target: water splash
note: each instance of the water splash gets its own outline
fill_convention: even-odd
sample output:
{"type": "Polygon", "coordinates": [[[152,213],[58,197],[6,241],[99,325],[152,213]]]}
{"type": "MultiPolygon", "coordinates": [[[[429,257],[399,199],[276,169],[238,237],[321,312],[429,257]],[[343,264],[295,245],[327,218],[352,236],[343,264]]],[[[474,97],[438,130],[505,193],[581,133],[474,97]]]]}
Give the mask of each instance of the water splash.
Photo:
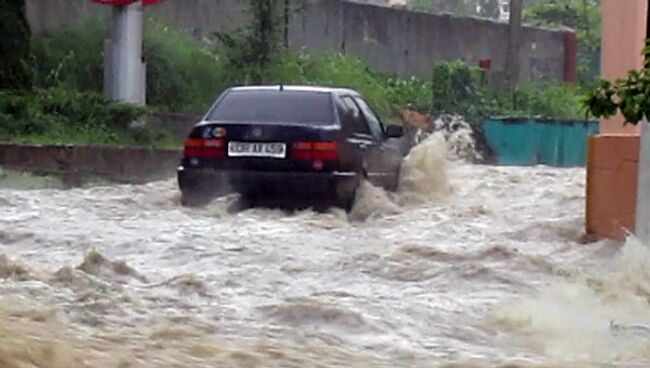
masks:
{"type": "Polygon", "coordinates": [[[433,123],[438,129],[437,131],[442,133],[447,145],[448,158],[453,161],[474,162],[480,162],[483,158],[477,148],[473,129],[469,123],[461,116],[457,115],[447,115],[445,114],[438,117],[433,123]]]}
{"type": "Polygon", "coordinates": [[[366,181],[362,181],[356,195],[355,202],[351,211],[347,217],[352,221],[365,221],[369,219],[381,216],[400,213],[400,209],[390,196],[384,189],[377,187],[366,181]]]}
{"type": "Polygon", "coordinates": [[[400,193],[406,201],[438,201],[446,199],[451,190],[447,173],[447,147],[444,138],[441,134],[435,134],[430,136],[424,141],[412,149],[408,156],[404,160],[402,166],[399,188],[400,193]]]}
{"type": "Polygon", "coordinates": [[[462,116],[450,114],[441,114],[434,119],[427,116],[415,113],[418,118],[414,120],[407,117],[405,124],[407,132],[407,139],[414,147],[427,140],[432,134],[438,134],[442,136],[447,144],[447,156],[450,161],[479,162],[483,159],[482,155],[478,152],[473,128],[462,116]]]}

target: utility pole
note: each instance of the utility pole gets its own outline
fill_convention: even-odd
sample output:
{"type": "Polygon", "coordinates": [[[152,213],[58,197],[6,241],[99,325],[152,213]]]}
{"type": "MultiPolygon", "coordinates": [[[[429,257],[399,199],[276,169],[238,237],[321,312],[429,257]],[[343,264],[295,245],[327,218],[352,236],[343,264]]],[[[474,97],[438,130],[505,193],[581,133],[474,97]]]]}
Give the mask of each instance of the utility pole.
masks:
{"type": "Polygon", "coordinates": [[[146,66],[143,55],[143,36],[144,32],[143,7],[160,3],[163,0],[89,0],[94,3],[112,6],[113,12],[111,38],[105,41],[104,48],[104,94],[106,98],[117,101],[129,102],[142,105],[146,105],[146,66]]]}
{"type": "Polygon", "coordinates": [[[142,54],[143,40],[143,1],[137,1],[130,4],[113,6],[113,17],[111,38],[105,42],[105,63],[104,84],[105,94],[109,99],[134,103],[144,105],[146,101],[146,82],[145,78],[146,72],[142,54]]]}
{"type": "Polygon", "coordinates": [[[520,54],[523,32],[522,28],[523,6],[523,0],[510,0],[510,15],[508,33],[508,44],[506,60],[506,65],[507,85],[512,88],[516,86],[519,80],[520,70],[520,54]]]}

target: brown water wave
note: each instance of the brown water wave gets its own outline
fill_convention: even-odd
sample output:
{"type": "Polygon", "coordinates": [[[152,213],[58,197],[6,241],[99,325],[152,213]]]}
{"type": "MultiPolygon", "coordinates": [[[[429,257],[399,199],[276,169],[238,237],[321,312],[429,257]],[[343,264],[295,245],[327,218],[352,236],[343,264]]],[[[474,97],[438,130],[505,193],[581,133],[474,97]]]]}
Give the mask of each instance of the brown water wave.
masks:
{"type": "Polygon", "coordinates": [[[446,150],[434,136],[407,158],[400,192],[392,195],[365,184],[352,216],[335,209],[325,213],[236,208],[236,196],[219,199],[202,209],[188,209],[178,206],[178,193],[173,179],[144,185],[105,185],[65,190],[55,188],[27,190],[0,189],[0,324],[0,367],[309,367],[603,367],[610,363],[643,364],[647,360],[644,332],[648,300],[643,247],[619,249],[608,244],[582,245],[575,242],[583,227],[584,169],[482,167],[445,160],[446,150]]]}
{"type": "Polygon", "coordinates": [[[576,362],[557,364],[548,363],[542,364],[516,360],[505,362],[490,362],[469,360],[450,363],[428,364],[406,357],[401,360],[391,360],[379,359],[371,354],[351,354],[343,349],[335,349],[312,345],[288,346],[266,343],[235,344],[212,337],[212,328],[195,321],[168,321],[146,331],[138,330],[96,332],[90,335],[69,326],[52,310],[25,306],[15,302],[4,301],[0,306],[0,366],[4,368],[61,368],[78,367],[82,368],[165,367],[213,367],[217,366],[240,367],[321,367],[325,366],[368,367],[498,368],[553,368],[598,367],[594,365],[576,362]]]}

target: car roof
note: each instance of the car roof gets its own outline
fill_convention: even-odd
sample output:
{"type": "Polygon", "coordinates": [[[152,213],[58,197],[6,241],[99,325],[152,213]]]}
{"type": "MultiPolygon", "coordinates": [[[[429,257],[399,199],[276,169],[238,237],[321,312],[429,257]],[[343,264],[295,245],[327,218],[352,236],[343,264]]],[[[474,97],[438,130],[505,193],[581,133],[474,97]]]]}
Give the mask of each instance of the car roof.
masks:
{"type": "Polygon", "coordinates": [[[358,91],[346,88],[342,88],[318,86],[294,85],[259,85],[255,86],[242,86],[230,88],[230,91],[236,92],[241,91],[265,91],[282,90],[298,92],[329,93],[332,94],[341,94],[360,95],[358,91]]]}

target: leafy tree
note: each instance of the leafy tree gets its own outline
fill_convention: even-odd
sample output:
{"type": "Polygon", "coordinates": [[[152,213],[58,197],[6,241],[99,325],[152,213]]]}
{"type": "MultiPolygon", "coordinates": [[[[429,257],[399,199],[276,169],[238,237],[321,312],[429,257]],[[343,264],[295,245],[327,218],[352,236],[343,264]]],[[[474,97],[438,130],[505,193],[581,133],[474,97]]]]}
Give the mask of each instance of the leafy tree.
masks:
{"type": "Polygon", "coordinates": [[[25,0],[0,0],[0,56],[0,89],[19,89],[31,87],[31,74],[29,65],[30,53],[30,31],[25,11],[25,0]]]}
{"type": "Polygon", "coordinates": [[[602,21],[600,13],[601,9],[601,0],[547,0],[549,1],[539,3],[528,8],[525,13],[525,22],[540,26],[551,27],[567,26],[575,30],[579,41],[579,70],[581,78],[584,82],[592,78],[590,76],[595,74],[592,67],[592,58],[599,48],[601,41],[601,35],[602,21]]]}
{"type": "Polygon", "coordinates": [[[284,0],[249,0],[248,12],[251,16],[251,22],[244,28],[231,33],[221,32],[216,33],[224,48],[226,61],[232,71],[237,71],[236,82],[260,84],[264,83],[269,67],[276,56],[283,50],[282,39],[283,22],[285,15],[284,0]]]}

